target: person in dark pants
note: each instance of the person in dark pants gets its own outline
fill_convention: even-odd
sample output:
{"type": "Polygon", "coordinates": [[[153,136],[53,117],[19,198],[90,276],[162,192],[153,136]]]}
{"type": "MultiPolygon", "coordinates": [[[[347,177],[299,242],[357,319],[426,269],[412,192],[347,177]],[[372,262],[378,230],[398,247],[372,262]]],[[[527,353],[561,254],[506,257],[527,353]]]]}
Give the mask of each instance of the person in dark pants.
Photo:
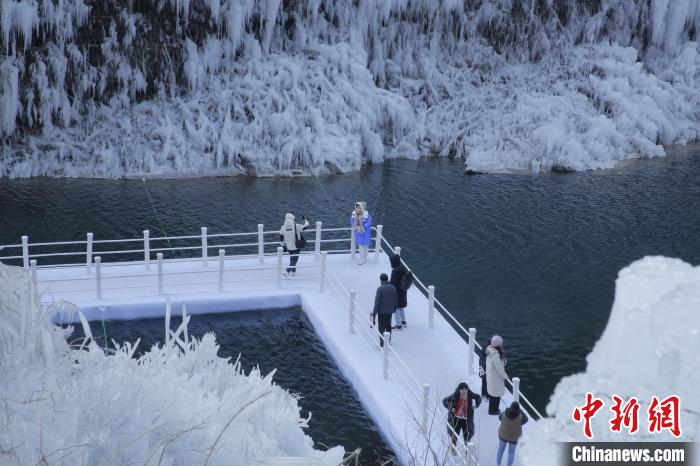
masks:
{"type": "Polygon", "coordinates": [[[479,354],[479,375],[482,381],[481,388],[481,393],[482,397],[488,399],[490,398],[488,392],[487,388],[486,367],[486,350],[489,344],[484,344],[481,351],[479,354]]]}
{"type": "Polygon", "coordinates": [[[372,317],[373,324],[375,324],[375,319],[378,314],[378,323],[377,328],[380,334],[380,346],[384,347],[384,342],[383,335],[385,331],[391,334],[391,322],[392,316],[397,307],[397,301],[398,303],[396,288],[388,282],[388,277],[384,272],[380,276],[381,283],[376,292],[372,317]]]}
{"type": "Polygon", "coordinates": [[[444,398],[442,402],[444,406],[448,409],[448,423],[451,428],[448,427],[448,434],[450,434],[452,441],[452,447],[451,452],[453,453],[456,446],[457,439],[456,435],[461,431],[464,439],[465,444],[471,439],[475,432],[474,421],[474,409],[479,407],[481,403],[481,397],[470,390],[467,383],[461,381],[458,385],[454,393],[444,398]],[[476,402],[475,406],[471,403],[476,402]]]}
{"type": "Polygon", "coordinates": [[[280,230],[280,245],[283,247],[284,251],[290,253],[290,265],[283,274],[286,277],[293,277],[296,273],[296,267],[299,257],[300,250],[299,243],[301,239],[301,232],[307,229],[309,225],[308,221],[303,215],[302,217],[304,224],[299,224],[295,223],[295,216],[288,212],[285,216],[285,221],[280,230]]]}
{"type": "Polygon", "coordinates": [[[395,329],[400,330],[406,326],[405,313],[405,309],[407,306],[407,290],[402,290],[400,285],[404,274],[407,274],[407,269],[401,262],[400,256],[396,254],[390,255],[390,262],[392,267],[390,283],[396,287],[398,299],[397,309],[395,317],[395,329]]]}

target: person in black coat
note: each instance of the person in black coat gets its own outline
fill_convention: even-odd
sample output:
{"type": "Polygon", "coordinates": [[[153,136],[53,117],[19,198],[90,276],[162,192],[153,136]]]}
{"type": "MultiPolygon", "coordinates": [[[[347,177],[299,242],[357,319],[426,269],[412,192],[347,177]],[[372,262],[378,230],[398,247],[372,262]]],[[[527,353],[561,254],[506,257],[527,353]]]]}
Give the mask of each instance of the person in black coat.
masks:
{"type": "Polygon", "coordinates": [[[380,334],[380,347],[384,347],[384,333],[388,331],[390,339],[391,333],[391,324],[392,314],[395,312],[397,303],[397,295],[395,287],[388,282],[388,277],[384,272],[380,276],[380,285],[376,292],[373,310],[371,316],[373,324],[375,324],[377,315],[379,316],[379,325],[376,327],[380,334]]]}
{"type": "Polygon", "coordinates": [[[487,388],[486,369],[486,350],[488,343],[485,345],[483,345],[481,350],[479,354],[479,375],[482,381],[481,388],[481,396],[489,400],[489,396],[487,388]]]}
{"type": "Polygon", "coordinates": [[[464,438],[465,444],[471,439],[474,434],[475,429],[474,424],[474,409],[479,407],[481,403],[481,397],[470,390],[467,383],[461,382],[457,387],[454,393],[444,398],[442,402],[444,406],[448,409],[448,423],[451,428],[448,427],[448,432],[451,436],[453,448],[456,444],[456,435],[461,431],[464,438]],[[471,403],[476,402],[475,406],[471,403]]]}
{"type": "Polygon", "coordinates": [[[401,262],[400,256],[396,254],[392,254],[390,257],[390,262],[392,267],[391,276],[389,282],[396,287],[398,295],[398,306],[395,315],[395,329],[400,330],[406,326],[405,313],[405,309],[407,306],[407,290],[401,290],[400,285],[403,276],[407,271],[406,267],[401,262]]]}

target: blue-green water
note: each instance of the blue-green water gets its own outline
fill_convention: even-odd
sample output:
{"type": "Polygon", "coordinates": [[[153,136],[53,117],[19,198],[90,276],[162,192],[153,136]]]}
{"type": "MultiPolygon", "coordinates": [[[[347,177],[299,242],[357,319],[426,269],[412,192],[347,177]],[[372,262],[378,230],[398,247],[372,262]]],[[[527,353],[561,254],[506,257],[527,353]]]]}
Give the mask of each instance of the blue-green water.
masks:
{"type": "Polygon", "coordinates": [[[355,201],[363,199],[391,242],[403,248],[403,256],[419,277],[436,286],[437,296],[466,327],[476,327],[479,341],[497,332],[504,337],[508,353],[508,373],[522,378],[522,390],[542,410],[560,378],[585,369],[585,358],[605,327],[614,297],[614,282],[619,269],[648,254],[678,257],[695,265],[700,263],[700,145],[669,149],[670,156],[661,159],[634,161],[615,169],[566,174],[464,176],[460,161],[425,159],[417,161],[395,160],[351,174],[317,178],[252,179],[243,177],[172,180],[94,180],[50,179],[0,180],[0,243],[17,243],[21,234],[29,234],[32,241],[83,239],[86,231],[94,232],[96,238],[138,237],[148,228],[152,236],[198,234],[201,226],[209,226],[209,232],[255,231],[259,222],[271,229],[278,229],[286,211],[302,213],[329,226],[344,226],[355,201]]]}

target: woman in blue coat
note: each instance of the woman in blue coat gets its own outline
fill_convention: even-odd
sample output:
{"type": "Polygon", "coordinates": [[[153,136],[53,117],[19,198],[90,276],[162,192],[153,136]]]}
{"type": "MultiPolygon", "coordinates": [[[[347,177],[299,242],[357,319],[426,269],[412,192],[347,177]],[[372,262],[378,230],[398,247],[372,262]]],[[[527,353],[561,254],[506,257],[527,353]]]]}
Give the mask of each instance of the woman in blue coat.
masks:
{"type": "Polygon", "coordinates": [[[350,219],[350,224],[353,230],[353,234],[355,235],[355,241],[360,253],[360,259],[358,264],[363,264],[366,262],[368,250],[371,242],[371,234],[372,218],[368,211],[367,211],[365,202],[356,202],[354,211],[352,213],[350,219]]]}

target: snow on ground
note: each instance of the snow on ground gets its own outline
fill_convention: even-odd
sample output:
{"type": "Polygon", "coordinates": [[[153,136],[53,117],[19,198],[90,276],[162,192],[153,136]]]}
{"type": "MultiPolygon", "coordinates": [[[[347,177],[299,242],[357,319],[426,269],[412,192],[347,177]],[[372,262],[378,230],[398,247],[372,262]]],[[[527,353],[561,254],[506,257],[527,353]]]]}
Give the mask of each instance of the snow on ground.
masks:
{"type": "Polygon", "coordinates": [[[463,156],[466,168],[476,172],[574,170],[608,167],[625,158],[662,156],[665,144],[682,144],[698,139],[700,119],[700,0],[621,0],[614,2],[583,0],[483,0],[471,2],[340,0],[289,1],[226,0],[147,2],[135,7],[104,2],[44,2],[40,9],[33,0],[3,0],[0,24],[4,56],[0,59],[0,176],[175,176],[248,173],[259,176],[343,172],[390,157],[463,156]]]}
{"type": "Polygon", "coordinates": [[[675,441],[674,437],[667,429],[660,433],[648,433],[647,413],[652,397],[656,396],[661,400],[670,395],[678,395],[681,400],[681,442],[696,442],[700,437],[700,288],[700,267],[694,267],[680,260],[660,257],[645,257],[621,271],[617,280],[615,300],[608,324],[603,334],[587,358],[588,364],[586,372],[563,378],[557,387],[547,407],[549,417],[538,422],[524,436],[521,442],[519,461],[524,466],[558,466],[558,441],[580,441],[584,438],[582,425],[573,421],[572,414],[575,407],[584,405],[586,392],[591,392],[605,403],[603,410],[592,421],[593,440],[602,442],[613,441],[675,441]],[[611,398],[614,394],[625,400],[635,396],[641,404],[639,432],[630,435],[624,428],[621,433],[612,433],[608,424],[612,415],[608,408],[614,404],[611,398]]]}
{"type": "Polygon", "coordinates": [[[49,314],[35,310],[27,313],[26,274],[21,269],[0,265],[0,462],[5,465],[50,464],[275,464],[338,465],[345,451],[340,446],[324,452],[314,449],[312,439],[304,434],[305,419],[300,419],[297,398],[272,382],[273,374],[263,375],[254,370],[245,375],[237,363],[218,357],[215,335],[210,334],[184,345],[184,352],[174,343],[149,349],[142,357],[131,359],[138,342],[122,345],[108,355],[92,341],[82,349],[68,346],[65,338],[69,332],[53,325],[49,314]]]}
{"type": "MultiPolygon", "coordinates": [[[[435,316],[435,328],[429,328],[428,299],[414,286],[409,291],[408,330],[393,334],[388,381],[383,378],[382,357],[378,344],[378,333],[369,326],[369,316],[380,274],[391,269],[385,253],[361,266],[352,261],[349,254],[329,254],[324,292],[320,291],[320,260],[312,253],[302,255],[297,276],[276,285],[276,256],[266,257],[261,265],[258,258],[228,256],[224,262],[225,271],[222,292],[218,287],[218,260],[210,259],[209,267],[204,267],[201,259],[165,260],[163,264],[163,294],[158,293],[155,266],[149,271],[142,262],[103,264],[101,269],[102,299],[96,299],[95,274],[87,274],[84,266],[39,268],[38,285],[46,304],[67,300],[78,306],[88,319],[133,319],[163,316],[165,311],[165,295],[169,295],[176,313],[186,304],[189,315],[196,319],[198,314],[301,305],[315,331],[402,464],[411,465],[452,464],[447,449],[446,412],[441,403],[442,398],[453,392],[459,382],[465,381],[477,392],[481,382],[476,372],[478,364],[476,354],[472,354],[473,372],[469,373],[467,366],[468,345],[438,312],[435,316]],[[348,296],[341,287],[357,291],[353,332],[349,333],[348,296]],[[430,384],[426,431],[422,429],[423,384],[430,384]]],[[[488,416],[486,404],[475,411],[476,433],[472,440],[475,445],[472,453],[481,464],[488,464],[495,456],[499,421],[496,416],[488,416]]],[[[78,320],[78,315],[59,314],[55,318],[78,320]]],[[[501,410],[511,401],[511,395],[507,392],[502,401],[501,410]]]]}

